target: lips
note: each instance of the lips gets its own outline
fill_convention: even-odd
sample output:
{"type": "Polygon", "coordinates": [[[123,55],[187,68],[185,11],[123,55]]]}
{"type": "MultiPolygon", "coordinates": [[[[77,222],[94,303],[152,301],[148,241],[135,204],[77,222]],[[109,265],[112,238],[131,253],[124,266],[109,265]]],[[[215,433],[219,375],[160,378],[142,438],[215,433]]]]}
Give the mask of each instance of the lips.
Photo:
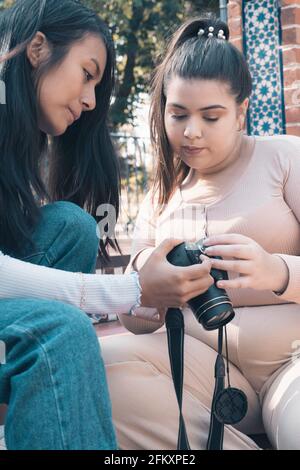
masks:
{"type": "Polygon", "coordinates": [[[70,108],[67,109],[70,111],[70,112],[72,116],[74,121],[78,120],[80,118],[81,114],[80,112],[79,114],[75,112],[70,108]]]}
{"type": "Polygon", "coordinates": [[[182,148],[184,153],[188,155],[195,155],[199,154],[205,150],[205,148],[202,148],[194,146],[183,146],[182,148]]]}

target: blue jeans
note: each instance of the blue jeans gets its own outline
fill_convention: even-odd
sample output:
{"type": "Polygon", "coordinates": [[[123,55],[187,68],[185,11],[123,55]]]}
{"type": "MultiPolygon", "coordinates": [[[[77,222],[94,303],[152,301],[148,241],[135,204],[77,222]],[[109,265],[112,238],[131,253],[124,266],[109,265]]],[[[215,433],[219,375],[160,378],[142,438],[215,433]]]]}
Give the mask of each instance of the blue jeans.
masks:
{"type": "MultiPolygon", "coordinates": [[[[6,349],[6,363],[0,366],[0,403],[9,403],[5,426],[5,436],[8,449],[116,449],[117,445],[111,415],[111,406],[99,343],[90,320],[83,311],[73,306],[54,300],[24,298],[12,299],[0,299],[0,339],[4,342],[6,349]]],[[[36,247],[34,254],[25,247],[23,259],[29,262],[69,271],[91,273],[95,269],[98,240],[96,234],[96,223],[93,218],[73,203],[57,202],[42,207],[42,218],[33,234],[36,247]]]]}

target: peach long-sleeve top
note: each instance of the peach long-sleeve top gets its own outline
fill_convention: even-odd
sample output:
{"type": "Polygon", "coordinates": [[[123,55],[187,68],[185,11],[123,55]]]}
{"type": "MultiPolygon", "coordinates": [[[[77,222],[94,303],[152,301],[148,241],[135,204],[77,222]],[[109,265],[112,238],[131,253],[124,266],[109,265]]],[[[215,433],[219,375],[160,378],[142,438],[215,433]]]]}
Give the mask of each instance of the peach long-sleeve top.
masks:
{"type": "MultiPolygon", "coordinates": [[[[202,179],[190,190],[185,190],[192,176],[192,169],[180,188],[176,190],[165,209],[158,216],[152,194],[148,193],[140,209],[133,238],[132,255],[131,264],[142,251],[151,252],[164,238],[173,237],[188,240],[197,240],[210,235],[229,233],[237,233],[252,238],[270,253],[280,254],[288,266],[289,272],[289,283],[284,293],[279,296],[271,291],[261,291],[250,289],[228,289],[227,291],[235,307],[254,306],[263,306],[294,303],[300,304],[300,149],[300,138],[295,136],[281,135],[277,136],[254,136],[255,145],[244,166],[242,172],[233,178],[229,170],[218,175],[218,184],[213,177],[208,176],[202,179]]],[[[124,313],[120,318],[123,324],[131,331],[137,334],[151,332],[161,327],[163,323],[143,319],[124,313]]],[[[234,278],[234,273],[229,273],[229,278],[234,278]]]]}

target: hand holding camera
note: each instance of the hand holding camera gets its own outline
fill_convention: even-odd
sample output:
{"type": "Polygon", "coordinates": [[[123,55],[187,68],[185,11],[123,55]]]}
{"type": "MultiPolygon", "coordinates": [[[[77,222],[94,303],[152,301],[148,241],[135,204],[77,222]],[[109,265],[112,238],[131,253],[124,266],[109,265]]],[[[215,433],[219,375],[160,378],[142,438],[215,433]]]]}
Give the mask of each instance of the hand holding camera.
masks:
{"type": "Polygon", "coordinates": [[[182,240],[168,239],[161,243],[157,249],[153,252],[139,272],[139,276],[142,289],[142,296],[141,300],[142,306],[160,309],[171,307],[179,307],[183,305],[190,299],[197,296],[201,293],[206,291],[214,282],[210,274],[211,268],[211,263],[208,258],[202,263],[197,262],[195,265],[191,263],[180,266],[173,266],[167,261],[167,256],[177,245],[182,244],[182,240]]]}
{"type": "Polygon", "coordinates": [[[257,242],[250,238],[239,234],[225,234],[212,236],[203,243],[208,245],[205,249],[205,255],[211,257],[213,267],[217,269],[229,271],[239,275],[229,280],[219,281],[217,285],[226,289],[232,288],[236,289],[251,288],[257,290],[269,290],[278,293],[283,293],[287,287],[289,280],[289,270],[283,259],[278,255],[269,253],[260,246],[257,242]],[[219,257],[226,257],[226,260],[219,257]]]}

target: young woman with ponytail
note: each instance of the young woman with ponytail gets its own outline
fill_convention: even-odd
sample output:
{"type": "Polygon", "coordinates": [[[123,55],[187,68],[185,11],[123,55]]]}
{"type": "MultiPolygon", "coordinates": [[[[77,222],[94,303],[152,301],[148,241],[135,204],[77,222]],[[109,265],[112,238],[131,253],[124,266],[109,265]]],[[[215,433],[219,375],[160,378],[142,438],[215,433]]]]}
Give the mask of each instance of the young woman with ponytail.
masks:
{"type": "MultiPolygon", "coordinates": [[[[227,326],[227,332],[231,385],[244,391],[248,400],[248,411],[244,419],[235,426],[224,426],[224,449],[258,449],[257,445],[247,436],[266,432],[274,449],[300,449],[299,427],[300,415],[299,395],[300,360],[299,355],[300,333],[300,192],[300,137],[284,135],[249,136],[243,131],[252,87],[251,78],[245,58],[229,41],[228,25],[213,17],[189,20],[175,33],[153,80],[151,119],[152,140],[157,158],[157,169],[154,184],[141,207],[137,222],[130,268],[140,271],[156,245],[165,237],[175,235],[192,242],[205,238],[207,256],[220,256],[224,259],[211,259],[212,266],[228,272],[229,279],[216,284],[226,290],[234,306],[235,317],[227,326]]],[[[178,429],[178,407],[169,363],[166,331],[158,329],[164,326],[164,311],[158,312],[160,319],[155,325],[149,318],[156,312],[137,308],[134,316],[120,315],[121,320],[136,336],[109,338],[102,344],[118,439],[123,449],[176,449],[178,429]]],[[[184,310],[185,328],[185,356],[183,410],[188,438],[192,449],[205,449],[208,437],[212,398],[214,390],[214,365],[218,349],[218,331],[206,331],[197,321],[191,310],[187,306],[184,310]]]]}

